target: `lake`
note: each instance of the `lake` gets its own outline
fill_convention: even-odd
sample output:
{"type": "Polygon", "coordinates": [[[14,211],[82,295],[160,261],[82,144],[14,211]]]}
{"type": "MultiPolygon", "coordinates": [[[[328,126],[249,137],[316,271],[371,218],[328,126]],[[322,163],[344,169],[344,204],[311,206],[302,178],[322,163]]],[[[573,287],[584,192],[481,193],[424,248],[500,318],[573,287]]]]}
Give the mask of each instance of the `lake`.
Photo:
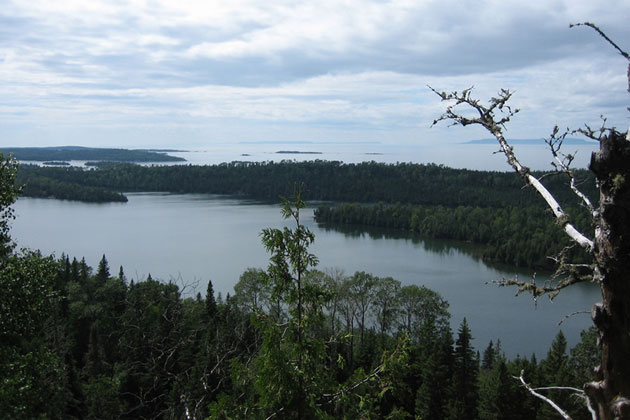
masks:
{"type": "MultiPolygon", "coordinates": [[[[143,280],[150,274],[155,279],[170,280],[186,286],[185,293],[205,292],[208,280],[212,280],[216,292],[231,293],[240,275],[249,267],[267,268],[269,256],[261,244],[259,234],[263,228],[284,226],[279,206],[220,196],[193,194],[128,193],[129,203],[92,204],[21,197],[14,206],[17,218],[12,225],[12,235],[20,247],[39,249],[46,254],[85,257],[88,264],[95,268],[104,253],[107,257],[112,274],[117,274],[121,264],[128,279],[143,280]]],[[[356,271],[365,271],[381,277],[391,276],[405,284],[424,285],[438,292],[449,301],[454,333],[465,316],[469,322],[477,349],[482,352],[489,341],[500,338],[507,356],[538,354],[539,358],[544,356],[554,336],[562,328],[571,346],[579,340],[579,332],[591,324],[589,314],[580,313],[567,319],[560,326],[556,325],[571,313],[590,310],[593,303],[599,299],[599,289],[591,285],[578,285],[565,290],[552,302],[541,298],[536,306],[528,296],[515,297],[514,289],[498,287],[487,282],[517,275],[522,279],[530,278],[531,273],[489,266],[473,256],[474,247],[469,244],[421,239],[415,236],[389,230],[340,230],[319,226],[313,219],[312,209],[305,209],[302,220],[316,235],[311,251],[320,258],[319,269],[340,268],[349,276],[356,271]]],[[[547,278],[538,274],[536,280],[541,283],[547,278]]]]}
{"type": "MultiPolygon", "coordinates": [[[[449,167],[479,170],[512,171],[503,154],[493,153],[498,150],[498,145],[494,142],[472,144],[446,141],[442,143],[435,142],[406,145],[371,143],[348,144],[340,143],[306,143],[302,142],[288,143],[277,142],[245,143],[219,143],[201,148],[192,147],[180,152],[170,152],[168,154],[186,159],[186,162],[149,162],[142,165],[208,165],[236,161],[251,161],[256,162],[290,160],[294,161],[325,160],[341,161],[345,163],[358,163],[366,161],[385,163],[409,162],[425,164],[432,163],[441,164],[449,167]],[[298,153],[277,153],[281,151],[298,153]]],[[[534,170],[552,170],[551,162],[552,157],[545,143],[541,140],[526,143],[517,142],[513,146],[522,163],[534,170]]],[[[599,147],[594,141],[593,144],[566,144],[563,151],[574,155],[573,168],[585,168],[590,160],[591,153],[599,147]]],[[[69,161],[74,166],[84,166],[86,161],[69,161]]],[[[42,164],[42,162],[25,161],[24,163],[42,164]]]]}

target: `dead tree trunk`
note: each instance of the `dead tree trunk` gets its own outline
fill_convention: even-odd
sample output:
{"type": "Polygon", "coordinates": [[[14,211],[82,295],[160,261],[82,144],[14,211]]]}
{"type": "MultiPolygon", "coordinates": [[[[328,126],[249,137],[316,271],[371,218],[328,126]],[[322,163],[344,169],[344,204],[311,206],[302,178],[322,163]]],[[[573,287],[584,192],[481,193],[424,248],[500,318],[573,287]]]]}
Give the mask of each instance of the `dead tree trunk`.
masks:
{"type": "Polygon", "coordinates": [[[630,419],[630,169],[630,141],[623,135],[613,130],[600,139],[600,150],[592,154],[590,168],[596,175],[600,188],[600,200],[599,213],[595,223],[594,278],[600,285],[602,293],[602,302],[595,305],[592,312],[592,318],[599,332],[599,340],[602,352],[601,364],[596,370],[595,381],[586,385],[585,389],[589,397],[597,403],[598,415],[601,420],[630,419]]]}

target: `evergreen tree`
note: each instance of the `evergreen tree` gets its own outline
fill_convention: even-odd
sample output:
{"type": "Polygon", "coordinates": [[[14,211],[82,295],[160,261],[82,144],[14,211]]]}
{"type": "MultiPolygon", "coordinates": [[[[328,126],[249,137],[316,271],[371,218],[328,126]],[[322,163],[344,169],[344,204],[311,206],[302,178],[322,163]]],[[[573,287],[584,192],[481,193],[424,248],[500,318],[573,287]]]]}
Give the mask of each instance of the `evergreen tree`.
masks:
{"type": "Polygon", "coordinates": [[[581,340],[570,352],[569,365],[569,369],[573,377],[572,382],[576,386],[580,387],[591,379],[592,372],[599,363],[601,356],[601,352],[597,345],[597,333],[596,328],[592,327],[581,332],[581,340]]]}
{"type": "Polygon", "coordinates": [[[209,279],[206,293],[205,304],[206,315],[208,320],[213,321],[217,313],[217,304],[215,299],[213,285],[211,280],[209,279]]]}
{"type": "Polygon", "coordinates": [[[96,275],[96,279],[98,284],[101,285],[105,283],[110,277],[110,274],[109,265],[105,255],[103,254],[102,258],[99,263],[96,275]]]}
{"type": "MultiPolygon", "coordinates": [[[[571,373],[568,366],[567,341],[562,331],[559,331],[552,343],[545,359],[540,364],[539,380],[541,385],[548,387],[553,386],[566,386],[571,383],[571,373]]],[[[566,391],[550,391],[545,394],[562,408],[567,411],[572,405],[571,398],[571,393],[566,391]]],[[[556,413],[548,404],[543,404],[541,408],[541,416],[544,418],[556,415],[556,413]]]]}
{"type": "Polygon", "coordinates": [[[80,268],[78,260],[74,256],[71,265],[71,271],[70,275],[71,280],[77,283],[79,283],[80,279],[80,268]]]}
{"type": "Polygon", "coordinates": [[[477,384],[479,367],[478,361],[475,356],[475,352],[471,344],[472,336],[465,317],[458,331],[454,355],[453,395],[454,399],[449,412],[449,419],[468,419],[473,420],[477,418],[478,390],[477,384]]]}
{"type": "Polygon", "coordinates": [[[119,269],[118,279],[126,285],[127,283],[127,281],[123,268],[122,264],[119,269]]]}
{"type": "Polygon", "coordinates": [[[415,415],[422,419],[433,420],[442,420],[447,418],[453,397],[452,392],[453,366],[453,337],[449,326],[442,326],[438,329],[434,322],[424,322],[420,332],[421,360],[419,364],[421,372],[421,384],[416,393],[415,408],[415,415]]]}
{"type": "Polygon", "coordinates": [[[492,339],[486,348],[483,353],[481,365],[481,369],[486,371],[492,369],[497,358],[495,351],[494,345],[492,339]]]}
{"type": "Polygon", "coordinates": [[[85,257],[83,257],[79,263],[79,279],[81,283],[81,284],[85,285],[87,283],[88,279],[91,275],[92,270],[90,266],[86,263],[85,257]]]}

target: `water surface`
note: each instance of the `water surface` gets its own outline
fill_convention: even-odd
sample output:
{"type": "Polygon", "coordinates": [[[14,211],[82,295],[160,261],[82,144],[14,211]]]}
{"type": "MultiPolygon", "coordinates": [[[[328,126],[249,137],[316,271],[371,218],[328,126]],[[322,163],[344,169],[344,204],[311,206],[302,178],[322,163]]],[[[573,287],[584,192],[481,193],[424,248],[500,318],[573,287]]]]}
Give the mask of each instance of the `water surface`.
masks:
{"type": "MultiPolygon", "coordinates": [[[[149,274],[158,279],[175,281],[187,287],[187,292],[205,292],[208,280],[212,280],[216,292],[231,293],[240,275],[249,267],[266,268],[268,257],[258,235],[263,228],[284,226],[278,206],[225,197],[196,194],[185,195],[150,193],[128,194],[129,203],[93,204],[21,197],[15,205],[17,220],[13,221],[12,234],[20,246],[38,249],[45,253],[85,257],[88,264],[95,268],[104,253],[114,275],[122,264],[128,279],[143,280],[149,274]]],[[[444,241],[431,241],[394,231],[372,229],[367,231],[338,230],[316,225],[311,210],[307,209],[302,220],[317,236],[311,250],[320,258],[320,269],[341,268],[349,275],[357,271],[366,271],[378,276],[390,276],[406,284],[424,285],[439,292],[449,301],[453,327],[455,331],[465,316],[470,324],[477,348],[482,351],[490,340],[500,339],[508,356],[536,354],[543,357],[552,339],[561,328],[572,345],[579,339],[579,332],[590,325],[589,315],[581,314],[570,317],[560,327],[556,324],[572,313],[589,310],[598,297],[598,289],[585,284],[566,289],[553,303],[542,298],[536,307],[528,296],[514,297],[514,289],[497,287],[487,282],[517,275],[522,279],[528,279],[533,273],[488,266],[474,256],[475,246],[444,241]]],[[[537,282],[545,281],[546,277],[538,274],[537,282]]]]}

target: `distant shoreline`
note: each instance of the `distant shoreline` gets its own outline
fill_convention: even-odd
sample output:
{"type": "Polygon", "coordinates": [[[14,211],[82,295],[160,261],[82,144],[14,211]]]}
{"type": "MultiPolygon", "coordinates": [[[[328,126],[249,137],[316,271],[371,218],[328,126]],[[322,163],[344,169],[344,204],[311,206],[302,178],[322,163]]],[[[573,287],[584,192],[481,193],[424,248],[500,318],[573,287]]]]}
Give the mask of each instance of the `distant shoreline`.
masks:
{"type": "Polygon", "coordinates": [[[322,152],[312,151],[287,151],[281,150],[283,151],[277,151],[276,154],[323,154],[322,152]]]}
{"type": "Polygon", "coordinates": [[[0,148],[0,152],[6,155],[12,154],[17,159],[21,161],[51,162],[70,161],[101,161],[123,163],[121,162],[133,163],[156,162],[183,162],[187,159],[166,154],[166,149],[154,149],[153,151],[146,149],[127,149],[105,148],[95,148],[75,146],[59,146],[57,147],[6,147],[0,148]]]}

